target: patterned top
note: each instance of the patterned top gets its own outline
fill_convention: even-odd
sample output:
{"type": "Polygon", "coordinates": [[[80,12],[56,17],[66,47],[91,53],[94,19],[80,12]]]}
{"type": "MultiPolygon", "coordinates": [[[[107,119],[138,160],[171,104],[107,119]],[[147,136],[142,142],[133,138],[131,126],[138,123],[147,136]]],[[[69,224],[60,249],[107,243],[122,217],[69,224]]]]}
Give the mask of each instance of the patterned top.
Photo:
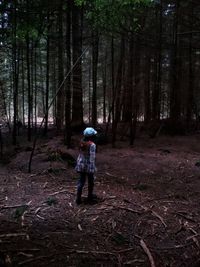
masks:
{"type": "Polygon", "coordinates": [[[96,170],[95,164],[96,152],[96,146],[93,142],[89,141],[85,142],[82,142],[80,146],[80,151],[78,156],[76,165],[75,169],[77,172],[94,173],[96,170]]]}

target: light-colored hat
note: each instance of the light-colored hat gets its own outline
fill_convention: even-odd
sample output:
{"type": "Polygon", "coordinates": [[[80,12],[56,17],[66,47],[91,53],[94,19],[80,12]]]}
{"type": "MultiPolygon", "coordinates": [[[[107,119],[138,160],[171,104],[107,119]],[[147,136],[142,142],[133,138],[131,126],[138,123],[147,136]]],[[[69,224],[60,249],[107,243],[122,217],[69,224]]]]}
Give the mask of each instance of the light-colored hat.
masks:
{"type": "Polygon", "coordinates": [[[84,130],[83,135],[86,136],[92,136],[97,134],[97,132],[94,128],[90,127],[88,127],[84,130]]]}

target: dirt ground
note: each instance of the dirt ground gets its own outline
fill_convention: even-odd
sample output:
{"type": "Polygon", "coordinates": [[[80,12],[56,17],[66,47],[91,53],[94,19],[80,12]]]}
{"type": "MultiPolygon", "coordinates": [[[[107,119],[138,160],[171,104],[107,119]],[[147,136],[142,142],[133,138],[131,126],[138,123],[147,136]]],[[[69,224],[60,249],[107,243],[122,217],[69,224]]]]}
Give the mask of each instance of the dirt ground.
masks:
{"type": "MultiPolygon", "coordinates": [[[[90,205],[86,202],[77,207],[75,203],[77,176],[70,158],[60,156],[60,149],[76,158],[78,152],[77,148],[68,150],[64,148],[62,138],[58,137],[37,145],[32,165],[32,174],[28,173],[27,169],[30,153],[29,149],[21,149],[8,165],[0,166],[0,266],[27,266],[70,267],[74,266],[83,267],[105,266],[166,267],[200,267],[200,205],[200,135],[179,137],[160,137],[153,139],[146,137],[136,139],[134,148],[129,148],[126,142],[119,142],[114,150],[110,145],[99,146],[97,156],[97,169],[95,184],[95,192],[99,198],[96,204],[90,205]]],[[[88,188],[84,188],[84,196],[86,197],[88,188]]]]}

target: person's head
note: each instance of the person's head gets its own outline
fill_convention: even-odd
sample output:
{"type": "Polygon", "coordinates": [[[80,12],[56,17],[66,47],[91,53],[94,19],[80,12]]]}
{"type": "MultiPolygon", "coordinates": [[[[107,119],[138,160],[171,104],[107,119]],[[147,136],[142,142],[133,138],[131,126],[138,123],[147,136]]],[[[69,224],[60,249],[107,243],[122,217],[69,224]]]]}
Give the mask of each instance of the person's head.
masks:
{"type": "Polygon", "coordinates": [[[96,136],[97,132],[94,128],[90,127],[87,127],[83,132],[84,138],[86,141],[90,141],[88,140],[93,141],[94,141],[96,136]]]}

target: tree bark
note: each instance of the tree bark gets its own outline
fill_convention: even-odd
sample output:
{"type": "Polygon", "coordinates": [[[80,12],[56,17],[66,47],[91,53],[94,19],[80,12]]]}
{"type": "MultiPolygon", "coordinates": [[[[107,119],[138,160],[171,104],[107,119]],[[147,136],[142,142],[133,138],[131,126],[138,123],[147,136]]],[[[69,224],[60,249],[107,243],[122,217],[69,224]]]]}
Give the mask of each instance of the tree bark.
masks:
{"type": "MultiPolygon", "coordinates": [[[[59,87],[62,83],[64,78],[63,69],[63,2],[64,1],[60,0],[59,6],[58,23],[59,30],[58,56],[58,85],[59,87]]],[[[62,86],[62,87],[58,93],[57,98],[57,107],[56,122],[57,130],[59,131],[62,129],[64,120],[64,86],[62,86]]]]}
{"type": "MultiPolygon", "coordinates": [[[[72,121],[73,125],[79,126],[83,125],[83,109],[82,88],[82,64],[81,59],[77,64],[73,71],[73,77],[72,81],[73,89],[72,113],[72,121]]],[[[73,64],[75,64],[77,60],[82,53],[82,8],[78,7],[73,3],[72,10],[72,37],[73,59],[73,64]]]]}
{"type": "Polygon", "coordinates": [[[92,53],[92,81],[93,86],[92,101],[92,123],[93,127],[96,127],[97,119],[97,79],[98,61],[98,53],[99,39],[98,32],[93,32],[93,36],[92,53]]]}
{"type": "MultiPolygon", "coordinates": [[[[67,77],[65,90],[66,90],[65,111],[65,142],[68,148],[71,146],[71,75],[70,75],[67,77]]],[[[66,70],[67,68],[67,73],[70,71],[71,67],[71,16],[71,0],[69,0],[67,3],[67,13],[66,24],[67,22],[66,29],[66,47],[67,59],[67,63],[66,70]]]]}

